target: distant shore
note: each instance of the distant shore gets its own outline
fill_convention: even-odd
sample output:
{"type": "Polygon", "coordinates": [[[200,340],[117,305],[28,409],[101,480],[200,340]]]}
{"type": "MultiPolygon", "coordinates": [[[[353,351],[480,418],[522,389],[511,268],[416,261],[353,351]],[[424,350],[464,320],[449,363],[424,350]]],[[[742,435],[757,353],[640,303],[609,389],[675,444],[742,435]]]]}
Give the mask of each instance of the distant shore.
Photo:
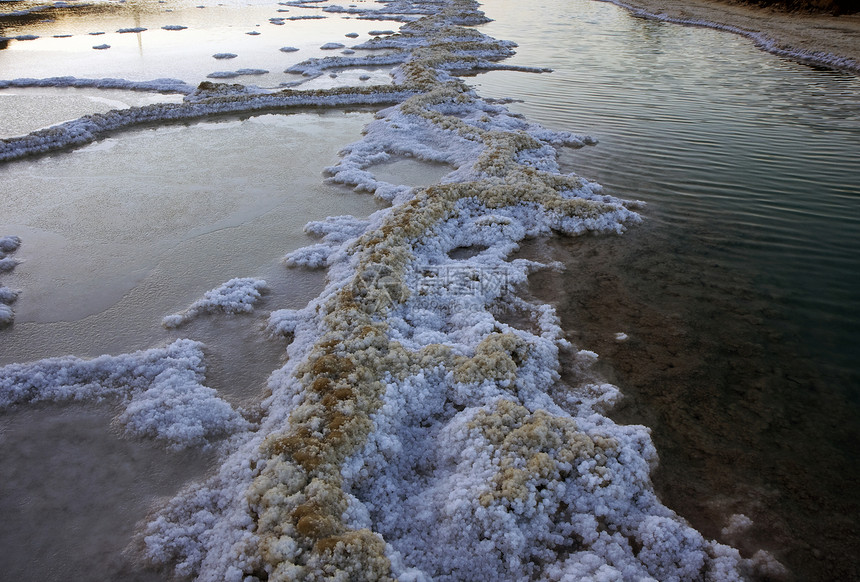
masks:
{"type": "Polygon", "coordinates": [[[860,74],[860,14],[835,16],[827,14],[788,11],[776,8],[762,8],[730,1],[704,0],[607,0],[641,15],[684,24],[710,26],[742,34],[749,37],[764,50],[800,61],[824,65],[860,74]]]}

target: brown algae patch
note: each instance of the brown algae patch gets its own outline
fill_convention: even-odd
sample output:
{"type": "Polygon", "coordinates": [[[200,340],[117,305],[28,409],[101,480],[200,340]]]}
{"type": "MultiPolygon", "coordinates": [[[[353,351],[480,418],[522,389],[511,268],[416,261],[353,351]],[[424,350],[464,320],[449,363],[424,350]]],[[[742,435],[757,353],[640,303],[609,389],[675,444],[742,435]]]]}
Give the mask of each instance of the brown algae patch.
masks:
{"type": "Polygon", "coordinates": [[[481,496],[480,503],[486,507],[494,503],[509,503],[516,500],[525,500],[538,484],[564,480],[573,469],[577,461],[591,458],[597,462],[590,470],[603,481],[611,480],[611,471],[605,466],[608,456],[617,456],[617,442],[610,437],[592,436],[579,432],[575,420],[568,417],[554,416],[543,410],[537,410],[533,415],[528,409],[508,400],[500,400],[493,411],[481,411],[468,426],[480,430],[481,434],[500,455],[499,471],[493,478],[494,490],[481,496]]]}

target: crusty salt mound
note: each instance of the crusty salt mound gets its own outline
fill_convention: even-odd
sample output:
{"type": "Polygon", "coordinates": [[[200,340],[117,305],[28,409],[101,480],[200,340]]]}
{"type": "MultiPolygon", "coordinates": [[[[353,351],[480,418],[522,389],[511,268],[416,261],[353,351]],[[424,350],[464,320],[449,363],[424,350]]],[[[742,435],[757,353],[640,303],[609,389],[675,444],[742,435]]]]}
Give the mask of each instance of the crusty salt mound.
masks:
{"type": "MultiPolygon", "coordinates": [[[[16,252],[21,244],[21,239],[16,236],[10,235],[0,237],[0,273],[8,273],[15,269],[20,261],[14,257],[8,256],[16,252]]],[[[0,328],[10,325],[14,320],[14,312],[11,306],[18,298],[18,291],[0,284],[0,328]]]]}
{"type": "Polygon", "coordinates": [[[51,358],[28,364],[13,364],[0,368],[0,410],[27,403],[114,399],[121,401],[125,407],[115,420],[131,435],[152,438],[165,442],[171,450],[203,445],[234,433],[249,429],[251,425],[213,390],[203,385],[204,373],[202,344],[188,340],[178,340],[170,346],[118,356],[102,356],[89,360],[72,357],[51,358]]]}
{"type": "Polygon", "coordinates": [[[168,328],[175,328],[195,318],[201,314],[219,312],[233,315],[252,312],[255,304],[261,300],[262,296],[269,289],[265,280],[251,278],[235,278],[212,290],[205,293],[204,297],[194,302],[184,311],[165,317],[161,323],[168,328]]]}

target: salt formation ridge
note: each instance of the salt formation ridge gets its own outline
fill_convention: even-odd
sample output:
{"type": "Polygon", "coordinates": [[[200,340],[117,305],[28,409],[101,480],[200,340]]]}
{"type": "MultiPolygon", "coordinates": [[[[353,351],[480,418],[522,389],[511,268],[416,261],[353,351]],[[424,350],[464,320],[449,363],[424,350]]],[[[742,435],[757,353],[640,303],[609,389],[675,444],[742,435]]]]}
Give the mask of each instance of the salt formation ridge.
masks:
{"type": "Polygon", "coordinates": [[[254,278],[234,278],[218,287],[205,293],[204,297],[194,302],[185,311],[164,317],[162,324],[168,328],[175,328],[205,313],[221,312],[233,315],[243,313],[249,313],[254,310],[254,305],[261,300],[262,296],[268,289],[266,281],[254,278]]]}
{"type": "Polygon", "coordinates": [[[130,435],[153,438],[165,442],[172,450],[204,445],[234,433],[248,430],[252,425],[211,389],[203,385],[204,373],[202,344],[188,340],[178,340],[169,346],[117,356],[102,356],[89,360],[72,357],[51,358],[28,364],[12,364],[0,368],[0,410],[27,403],[96,400],[114,398],[122,401],[123,409],[114,420],[130,435]]]}
{"type": "Polygon", "coordinates": [[[115,78],[89,79],[69,76],[53,77],[44,79],[26,78],[21,78],[10,80],[0,80],[0,89],[14,87],[18,88],[29,87],[64,87],[110,89],[119,89],[139,91],[151,91],[155,92],[187,94],[193,92],[195,88],[178,79],[161,78],[150,81],[133,81],[115,78]]]}
{"type": "Polygon", "coordinates": [[[847,71],[854,73],[860,73],[860,63],[850,58],[842,57],[826,52],[805,50],[782,46],[767,35],[761,32],[756,32],[735,26],[712,22],[708,20],[671,17],[663,13],[657,14],[638,8],[620,0],[600,0],[614,4],[629,11],[633,15],[642,18],[687,26],[710,28],[743,36],[752,40],[755,46],[770,53],[804,63],[815,65],[821,65],[835,69],[847,71]]]}
{"type": "MultiPolygon", "coordinates": [[[[15,253],[21,245],[21,239],[16,236],[10,235],[0,237],[0,273],[4,273],[11,272],[19,264],[19,260],[8,255],[15,253]]],[[[4,327],[11,324],[14,319],[14,313],[11,306],[18,298],[19,292],[10,288],[0,284],[0,327],[4,327]]]]}
{"type": "MultiPolygon", "coordinates": [[[[769,558],[743,559],[736,549],[706,539],[657,499],[649,476],[658,459],[647,427],[617,424],[605,415],[621,394],[590,371],[596,355],[566,341],[553,306],[528,303],[517,294],[533,270],[557,266],[510,258],[524,238],[549,235],[619,234],[639,221],[638,204],[606,195],[598,184],[558,170],[558,149],[594,143],[589,137],[548,130],[479,97],[456,76],[502,67],[513,46],[467,27],[487,21],[474,0],[393,1],[376,10],[348,9],[368,18],[402,19],[400,32],[369,44],[394,50],[393,85],[313,91],[267,91],[235,85],[204,83],[181,104],[149,106],[94,116],[0,143],[0,160],[87,142],[137,123],[301,106],[388,105],[328,171],[329,180],[369,192],[391,204],[364,220],[344,216],[313,222],[305,229],[321,242],[286,256],[287,265],[329,269],[326,289],[303,309],[272,311],[267,323],[270,333],[291,337],[287,362],[270,376],[257,427],[200,392],[198,346],[186,340],[173,345],[179,357],[150,352],[84,362],[71,357],[0,369],[0,393],[10,404],[49,398],[90,398],[132,385],[132,403],[163,375],[191,388],[191,419],[207,410],[193,439],[221,427],[233,435],[213,476],[186,488],[153,516],[142,535],[146,557],[184,577],[213,582],[374,580],[728,581],[744,579],[769,558]],[[396,156],[449,164],[453,170],[437,184],[421,189],[377,180],[372,166],[396,156]],[[559,374],[561,357],[574,366],[575,385],[566,385],[559,374]],[[140,366],[140,359],[170,364],[140,366]]],[[[332,57],[302,62],[301,70],[313,76],[329,66],[363,66],[361,59],[332,57]]],[[[155,435],[181,446],[180,430],[155,435]]],[[[170,427],[174,424],[132,421],[126,426],[170,427]]],[[[221,301],[204,297],[202,310],[221,301]]],[[[301,7],[313,0],[284,3],[301,7]]]]}
{"type": "Polygon", "coordinates": [[[311,106],[318,107],[337,107],[389,104],[400,102],[413,92],[399,87],[343,88],[331,92],[286,90],[270,92],[264,90],[204,82],[192,93],[186,96],[184,103],[161,103],[90,115],[31,133],[25,136],[0,139],[0,162],[13,160],[91,143],[118,131],[149,123],[162,123],[172,121],[186,121],[205,118],[220,113],[249,113],[257,111],[279,111],[311,106]]]}
{"type": "MultiPolygon", "coordinates": [[[[604,415],[620,395],[616,387],[597,381],[588,369],[596,356],[566,342],[552,306],[528,304],[515,293],[538,263],[508,258],[523,238],[551,234],[620,233],[640,220],[633,204],[603,194],[599,185],[559,172],[556,148],[592,142],[583,136],[546,130],[483,100],[452,75],[477,69],[509,54],[510,47],[461,26],[484,21],[473,1],[450,0],[431,4],[434,13],[406,24],[395,40],[406,51],[394,73],[395,87],[409,87],[411,96],[378,113],[362,141],[345,148],[341,163],[329,169],[330,179],[371,193],[393,204],[364,221],[339,216],[307,225],[323,241],[287,255],[290,266],[328,267],[327,289],[303,310],[276,310],[269,318],[270,332],[292,336],[286,365],[272,374],[261,426],[227,457],[215,476],[175,497],[148,526],[145,539],[150,558],[200,580],[738,580],[756,565],[731,548],[705,539],[657,499],[648,474],[658,459],[646,427],[617,425],[604,415]],[[373,164],[403,155],[453,166],[440,184],[421,189],[380,182],[373,176],[373,164]],[[562,385],[558,369],[561,355],[578,363],[580,384],[562,385]],[[503,321],[505,309],[528,314],[529,325],[518,328],[503,321]],[[470,259],[456,258],[461,248],[475,249],[470,259]]],[[[325,61],[307,61],[308,71],[325,61]]]]}

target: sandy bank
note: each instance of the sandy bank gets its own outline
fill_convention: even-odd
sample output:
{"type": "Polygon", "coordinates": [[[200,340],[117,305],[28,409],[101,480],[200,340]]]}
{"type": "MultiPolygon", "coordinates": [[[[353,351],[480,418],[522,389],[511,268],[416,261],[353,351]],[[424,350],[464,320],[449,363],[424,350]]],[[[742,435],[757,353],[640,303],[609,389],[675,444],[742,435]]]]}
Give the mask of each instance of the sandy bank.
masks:
{"type": "Polygon", "coordinates": [[[788,12],[772,8],[760,8],[729,2],[717,2],[710,0],[638,0],[620,1],[608,0],[644,15],[682,24],[704,25],[713,24],[715,28],[726,29],[749,37],[764,50],[805,62],[818,63],[860,74],[860,14],[835,16],[823,14],[788,12]]]}

